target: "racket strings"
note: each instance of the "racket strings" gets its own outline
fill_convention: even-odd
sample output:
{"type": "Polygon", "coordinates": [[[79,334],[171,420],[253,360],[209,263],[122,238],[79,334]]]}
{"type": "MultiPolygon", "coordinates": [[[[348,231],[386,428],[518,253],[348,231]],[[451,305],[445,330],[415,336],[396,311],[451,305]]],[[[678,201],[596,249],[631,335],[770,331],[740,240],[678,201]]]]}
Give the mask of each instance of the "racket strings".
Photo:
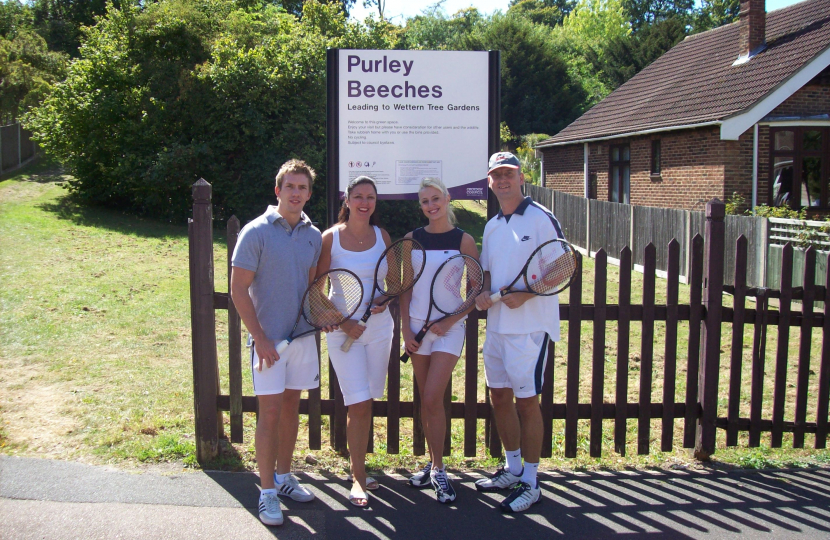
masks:
{"type": "Polygon", "coordinates": [[[439,270],[439,274],[434,281],[436,290],[433,291],[433,301],[436,308],[443,313],[449,315],[457,314],[467,310],[475,303],[475,299],[483,288],[484,276],[480,265],[472,258],[465,256],[455,256],[450,260],[439,270]]]}
{"type": "Polygon", "coordinates": [[[357,309],[362,301],[363,290],[359,279],[351,272],[339,270],[332,270],[317,278],[306,293],[303,307],[305,318],[311,325],[319,328],[338,325],[351,316],[357,309]],[[337,294],[337,305],[331,297],[335,290],[337,294]]]}
{"type": "Polygon", "coordinates": [[[420,275],[423,265],[424,256],[423,249],[416,241],[405,239],[392,245],[385,253],[385,259],[387,271],[385,279],[379,280],[378,287],[383,295],[394,296],[399,295],[412,287],[420,275]]]}
{"type": "Polygon", "coordinates": [[[528,289],[538,294],[550,294],[569,282],[578,265],[578,260],[576,254],[570,246],[561,242],[554,242],[542,248],[536,253],[528,266],[526,273],[526,278],[528,289]]]}
{"type": "Polygon", "coordinates": [[[447,291],[458,299],[463,299],[462,280],[464,276],[464,269],[462,265],[458,264],[453,264],[449,272],[447,272],[443,279],[443,286],[447,291]]]}

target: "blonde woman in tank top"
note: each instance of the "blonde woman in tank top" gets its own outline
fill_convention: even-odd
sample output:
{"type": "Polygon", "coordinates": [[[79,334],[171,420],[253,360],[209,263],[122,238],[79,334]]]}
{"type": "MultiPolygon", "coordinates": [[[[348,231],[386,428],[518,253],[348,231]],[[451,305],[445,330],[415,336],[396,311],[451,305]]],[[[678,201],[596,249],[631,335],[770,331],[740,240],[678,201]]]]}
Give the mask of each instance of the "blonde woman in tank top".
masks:
{"type": "MultiPolygon", "coordinates": [[[[348,500],[356,506],[365,507],[370,502],[367,490],[378,489],[377,481],[366,475],[365,458],[370,430],[372,402],[384,395],[394,322],[385,305],[374,307],[365,327],[357,324],[358,319],[352,319],[340,325],[339,329],[327,334],[328,351],[348,410],[347,437],[353,481],[348,500]],[[355,340],[348,352],[341,351],[340,347],[349,336],[355,340]]],[[[377,192],[374,180],[362,175],[350,182],[337,224],[323,233],[321,254],[317,266],[318,275],[332,268],[346,268],[356,273],[363,283],[363,306],[357,310],[356,317],[360,318],[372,295],[375,266],[383,252],[391,242],[388,233],[374,224],[374,213],[377,201],[377,192]]],[[[383,296],[374,298],[374,303],[381,302],[383,296]]]]}
{"type": "Polygon", "coordinates": [[[423,326],[429,308],[431,282],[440,265],[450,257],[460,253],[471,256],[478,260],[477,246],[472,236],[455,226],[455,220],[450,203],[450,196],[443,182],[436,178],[426,178],[420,183],[419,196],[420,207],[430,223],[405,235],[420,242],[426,251],[426,257],[423,274],[413,289],[401,296],[401,323],[402,335],[407,351],[410,355],[421,399],[422,421],[431,459],[429,463],[411,477],[408,483],[415,487],[433,486],[438,502],[451,503],[456,495],[444,469],[442,458],[445,434],[447,427],[443,401],[444,393],[453,370],[458,361],[464,344],[466,315],[473,309],[433,325],[420,344],[413,338],[423,326]]]}

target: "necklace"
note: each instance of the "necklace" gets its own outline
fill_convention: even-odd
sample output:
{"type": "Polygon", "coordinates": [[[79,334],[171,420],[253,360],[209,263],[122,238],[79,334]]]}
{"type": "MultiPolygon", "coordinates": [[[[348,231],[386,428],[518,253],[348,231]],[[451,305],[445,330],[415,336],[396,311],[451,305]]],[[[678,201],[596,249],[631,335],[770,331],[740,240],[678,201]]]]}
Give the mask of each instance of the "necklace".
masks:
{"type": "MultiPolygon", "coordinates": [[[[363,240],[362,240],[353,232],[347,227],[348,228],[345,228],[353,238],[353,239],[357,241],[359,245],[363,245],[365,241],[369,239],[369,235],[367,234],[363,235],[363,240]]],[[[370,234],[374,231],[370,230],[370,234]]]]}

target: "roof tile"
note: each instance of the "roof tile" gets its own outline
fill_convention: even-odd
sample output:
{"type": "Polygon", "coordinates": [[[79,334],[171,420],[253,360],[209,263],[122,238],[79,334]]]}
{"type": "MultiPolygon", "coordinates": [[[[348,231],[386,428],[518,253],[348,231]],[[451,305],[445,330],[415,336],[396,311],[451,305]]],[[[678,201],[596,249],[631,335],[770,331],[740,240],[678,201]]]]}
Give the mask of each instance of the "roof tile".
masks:
{"type": "Polygon", "coordinates": [[[747,62],[737,66],[732,65],[738,56],[739,22],[688,37],[640,72],[556,135],[539,144],[572,142],[651,129],[718,121],[747,108],[762,98],[795,73],[811,59],[830,46],[830,0],[809,0],[767,14],[766,33],[767,47],[747,62]]]}

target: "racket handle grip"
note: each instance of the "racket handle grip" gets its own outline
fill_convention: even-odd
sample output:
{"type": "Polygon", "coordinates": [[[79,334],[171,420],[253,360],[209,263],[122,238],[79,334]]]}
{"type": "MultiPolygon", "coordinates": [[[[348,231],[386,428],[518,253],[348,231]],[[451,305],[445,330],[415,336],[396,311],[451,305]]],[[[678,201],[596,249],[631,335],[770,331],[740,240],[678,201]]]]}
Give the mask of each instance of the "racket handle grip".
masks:
{"type": "MultiPolygon", "coordinates": [[[[348,337],[344,343],[342,344],[340,348],[342,352],[348,352],[350,349],[355,340],[354,338],[348,337]]],[[[359,322],[358,320],[358,325],[365,327],[366,326],[366,322],[362,320],[360,320],[359,322]]]]}
{"type": "MultiPolygon", "coordinates": [[[[420,344],[425,336],[428,329],[424,328],[419,331],[419,333],[415,336],[415,340],[420,344]]],[[[400,359],[402,363],[407,363],[410,357],[408,352],[405,352],[400,359]]]]}
{"type": "Polygon", "coordinates": [[[278,354],[282,355],[282,354],[286,349],[290,343],[291,342],[287,339],[286,339],[282,341],[276,346],[276,350],[278,354]]]}
{"type": "Polygon", "coordinates": [[[503,296],[503,291],[499,291],[492,294],[491,293],[490,299],[494,304],[500,301],[502,301],[501,300],[503,296]]]}

